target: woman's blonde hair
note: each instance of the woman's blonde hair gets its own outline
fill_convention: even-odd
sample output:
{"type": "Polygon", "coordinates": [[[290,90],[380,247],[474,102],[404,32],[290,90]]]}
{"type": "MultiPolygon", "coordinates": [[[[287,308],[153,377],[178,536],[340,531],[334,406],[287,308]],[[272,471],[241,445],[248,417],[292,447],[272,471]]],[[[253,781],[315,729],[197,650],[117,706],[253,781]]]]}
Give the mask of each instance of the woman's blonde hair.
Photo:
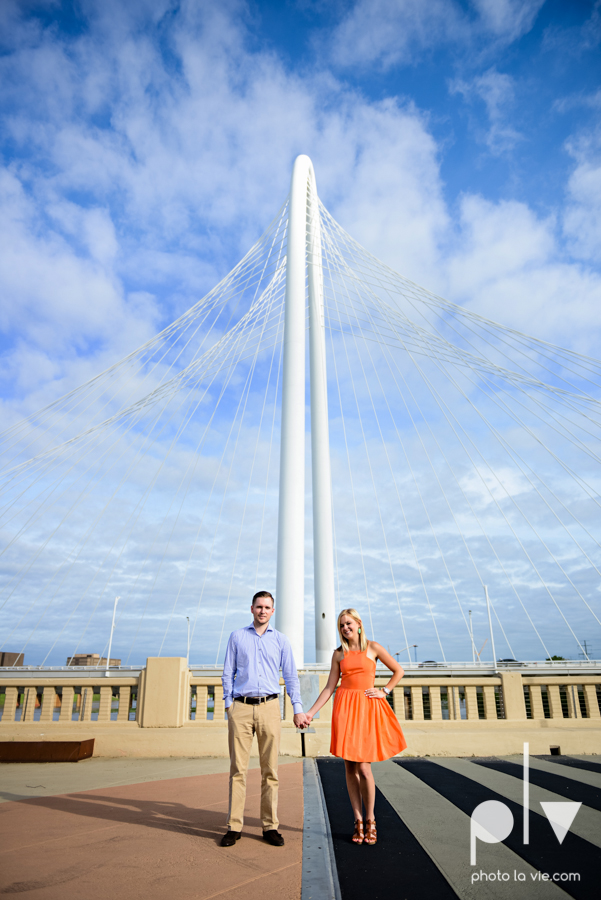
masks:
{"type": "Polygon", "coordinates": [[[341,611],[338,617],[337,625],[338,631],[341,641],[341,648],[344,653],[349,652],[349,646],[341,631],[341,620],[343,616],[349,616],[357,622],[360,628],[359,638],[360,650],[364,652],[367,648],[368,643],[362,621],[357,611],[353,608],[348,608],[341,611]]]}

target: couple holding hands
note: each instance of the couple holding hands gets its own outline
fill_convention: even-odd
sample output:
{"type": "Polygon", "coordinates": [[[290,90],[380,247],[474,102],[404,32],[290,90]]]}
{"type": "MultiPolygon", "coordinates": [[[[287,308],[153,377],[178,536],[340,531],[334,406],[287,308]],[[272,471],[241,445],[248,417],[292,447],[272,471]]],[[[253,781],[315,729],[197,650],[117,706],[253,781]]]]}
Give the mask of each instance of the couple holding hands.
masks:
{"type": "Polygon", "coordinates": [[[278,831],[277,805],[278,785],[278,759],[281,721],[279,698],[280,668],[293,708],[295,726],[307,728],[313,717],[336,691],[332,716],[330,753],[345,760],[346,782],[355,822],[352,840],[356,843],[376,844],[377,836],[374,813],[375,791],[371,762],[385,760],[401,752],[407,745],[397,719],[387,700],[387,696],[404,675],[403,669],[381,645],[367,639],[361,619],[355,609],[344,609],[338,616],[339,647],[333,653],[331,669],[326,686],[310,709],[303,713],[297,672],[288,638],[269,624],[275,611],[273,596],[263,590],[254,595],[251,608],[253,623],[230,634],[225,658],[222,682],[227,715],[230,762],[228,829],[221,841],[221,846],[232,847],[241,835],[246,792],[246,778],[253,736],[257,735],[261,772],[261,817],[264,840],[275,846],[283,846],[284,838],[278,831]],[[376,663],[378,659],[391,670],[392,675],[384,689],[374,688],[376,663]]]}

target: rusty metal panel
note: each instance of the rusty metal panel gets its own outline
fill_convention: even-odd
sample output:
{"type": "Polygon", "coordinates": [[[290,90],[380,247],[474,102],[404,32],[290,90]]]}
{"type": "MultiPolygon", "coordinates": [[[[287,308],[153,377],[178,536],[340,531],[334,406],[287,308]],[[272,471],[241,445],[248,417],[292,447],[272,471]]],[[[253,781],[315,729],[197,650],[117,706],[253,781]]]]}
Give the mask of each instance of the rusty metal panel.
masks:
{"type": "Polygon", "coordinates": [[[0,762],[77,762],[84,759],[90,758],[93,754],[95,738],[77,741],[0,741],[0,762]]]}

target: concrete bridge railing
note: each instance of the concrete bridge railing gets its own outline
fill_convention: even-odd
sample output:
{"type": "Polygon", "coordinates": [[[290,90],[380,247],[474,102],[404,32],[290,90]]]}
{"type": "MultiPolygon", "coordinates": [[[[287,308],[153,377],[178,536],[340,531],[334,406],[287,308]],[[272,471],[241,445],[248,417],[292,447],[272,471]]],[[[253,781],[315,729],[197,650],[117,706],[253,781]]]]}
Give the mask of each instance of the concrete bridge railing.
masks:
{"type": "MultiPolygon", "coordinates": [[[[185,658],[149,658],[145,667],[126,669],[0,669],[0,740],[59,740],[96,737],[95,756],[227,756],[227,725],[218,668],[189,667],[185,658]]],[[[421,755],[487,755],[520,752],[524,740],[530,741],[532,752],[594,753],[601,751],[601,666],[588,665],[570,672],[564,667],[549,666],[539,671],[528,665],[504,670],[492,668],[478,673],[466,666],[431,670],[415,667],[394,690],[389,702],[405,730],[409,746],[406,753],[421,755]]],[[[300,757],[303,743],[307,756],[328,754],[332,704],[325,705],[303,742],[293,725],[291,705],[282,685],[280,703],[282,715],[282,753],[300,757]]],[[[313,666],[314,684],[322,688],[328,676],[324,668],[313,666]]],[[[375,684],[386,684],[387,676],[378,670],[375,684]]]]}

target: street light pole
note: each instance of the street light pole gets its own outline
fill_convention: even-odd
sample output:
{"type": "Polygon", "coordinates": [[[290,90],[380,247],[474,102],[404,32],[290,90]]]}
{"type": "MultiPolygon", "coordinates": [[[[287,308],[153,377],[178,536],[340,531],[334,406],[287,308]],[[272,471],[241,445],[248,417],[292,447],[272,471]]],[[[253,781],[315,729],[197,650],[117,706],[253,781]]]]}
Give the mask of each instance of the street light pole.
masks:
{"type": "Polygon", "coordinates": [[[190,640],[190,618],[186,616],[187,624],[187,655],[186,660],[187,658],[187,664],[189,665],[190,640]]]}
{"type": "Polygon", "coordinates": [[[495,647],[493,631],[491,613],[491,606],[488,592],[488,588],[485,584],[484,588],[485,598],[487,608],[491,643],[492,654],[493,658],[493,665],[496,670],[497,664],[495,647]]]}
{"type": "MultiPolygon", "coordinates": [[[[415,648],[419,645],[413,644],[415,645],[407,645],[409,646],[403,648],[399,651],[394,654],[397,658],[397,662],[399,662],[399,658],[400,654],[406,650],[410,650],[411,648],[415,648]]],[[[409,655],[409,663],[410,661],[410,653],[409,655]]]]}
{"type": "Polygon", "coordinates": [[[470,634],[472,649],[472,663],[475,664],[475,648],[473,634],[472,612],[473,611],[469,610],[469,620],[470,634]]]}
{"type": "Polygon", "coordinates": [[[106,675],[110,674],[109,673],[109,668],[111,655],[113,635],[114,630],[115,626],[115,621],[117,604],[120,598],[118,595],[115,599],[113,613],[111,629],[110,633],[108,650],[106,664],[106,675]]]}

